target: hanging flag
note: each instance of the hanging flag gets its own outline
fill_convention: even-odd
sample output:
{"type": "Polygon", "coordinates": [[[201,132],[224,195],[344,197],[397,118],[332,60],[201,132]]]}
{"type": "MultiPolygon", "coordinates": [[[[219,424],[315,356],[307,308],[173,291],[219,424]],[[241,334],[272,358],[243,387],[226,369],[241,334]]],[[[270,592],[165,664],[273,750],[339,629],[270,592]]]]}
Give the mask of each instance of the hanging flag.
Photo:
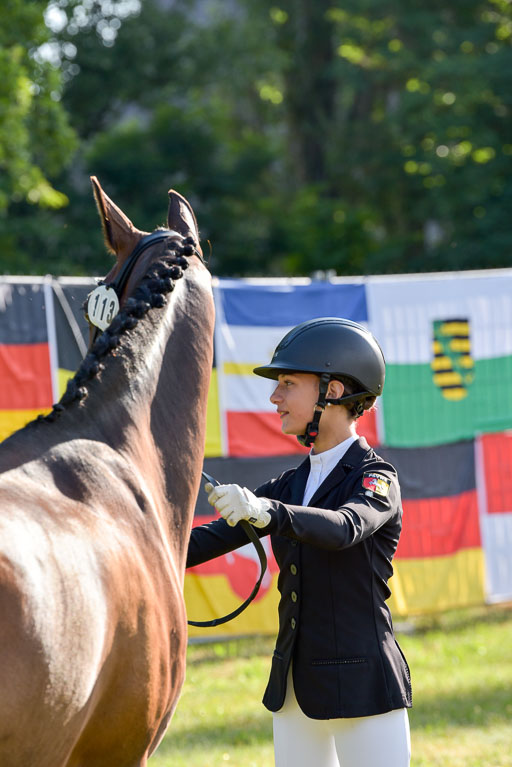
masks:
{"type": "Polygon", "coordinates": [[[479,493],[480,521],[486,565],[486,599],[491,602],[512,601],[512,484],[510,480],[512,464],[512,432],[501,433],[482,435],[477,442],[479,493]]]}
{"type": "Polygon", "coordinates": [[[41,412],[49,410],[53,403],[52,375],[45,307],[44,285],[41,279],[33,278],[4,278],[0,285],[0,440],[5,438],[14,431],[24,426],[41,412]]]}
{"type": "Polygon", "coordinates": [[[403,522],[401,536],[393,563],[394,573],[390,586],[392,593],[390,604],[394,612],[402,615],[419,614],[426,611],[447,609],[464,605],[481,604],[484,600],[484,556],[480,534],[478,497],[475,469],[474,440],[469,440],[441,446],[411,449],[380,447],[378,453],[397,468],[403,503],[403,522]]]}
{"type": "MultiPolygon", "coordinates": [[[[294,437],[282,434],[280,420],[269,398],[275,386],[275,382],[254,375],[252,371],[255,367],[269,362],[277,345],[286,333],[301,322],[321,316],[343,317],[366,325],[368,321],[365,286],[362,281],[309,283],[309,281],[219,280],[215,292],[217,314],[216,347],[219,376],[219,398],[223,421],[223,454],[231,456],[257,456],[282,455],[307,452],[294,437]]],[[[364,415],[358,424],[358,432],[366,436],[372,445],[377,443],[375,414],[364,415]]]]}
{"type": "Polygon", "coordinates": [[[440,444],[473,438],[476,434],[512,428],[512,273],[503,269],[503,273],[474,273],[420,278],[416,277],[369,278],[367,287],[370,327],[381,343],[387,363],[386,380],[382,402],[381,440],[387,445],[409,447],[440,444]]]}

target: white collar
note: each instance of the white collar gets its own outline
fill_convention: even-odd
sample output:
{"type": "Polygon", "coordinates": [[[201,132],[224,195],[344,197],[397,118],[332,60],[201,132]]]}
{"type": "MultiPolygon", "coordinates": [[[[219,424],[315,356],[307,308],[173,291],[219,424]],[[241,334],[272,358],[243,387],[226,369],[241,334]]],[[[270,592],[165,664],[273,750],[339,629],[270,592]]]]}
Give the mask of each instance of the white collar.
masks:
{"type": "Polygon", "coordinates": [[[341,460],[349,448],[359,437],[353,434],[342,442],[320,453],[313,453],[313,449],[312,447],[309,456],[310,460],[320,463],[330,463],[332,458],[337,457],[339,462],[341,460]]]}
{"type": "Polygon", "coordinates": [[[340,443],[329,449],[320,453],[313,453],[311,449],[309,456],[311,464],[311,466],[326,468],[329,467],[333,468],[341,459],[353,443],[358,439],[358,435],[352,435],[340,443]]]}
{"type": "Polygon", "coordinates": [[[353,443],[359,438],[357,436],[352,436],[330,449],[317,454],[310,452],[309,456],[310,462],[310,469],[304,493],[303,501],[303,505],[307,505],[318,488],[339,462],[353,443]]]}

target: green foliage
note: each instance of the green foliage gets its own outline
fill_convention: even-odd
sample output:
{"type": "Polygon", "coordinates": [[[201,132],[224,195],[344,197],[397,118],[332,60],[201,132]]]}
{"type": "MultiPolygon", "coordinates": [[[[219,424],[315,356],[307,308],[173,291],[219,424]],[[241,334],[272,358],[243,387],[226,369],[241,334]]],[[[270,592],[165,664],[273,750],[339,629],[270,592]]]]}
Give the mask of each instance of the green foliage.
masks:
{"type": "Polygon", "coordinates": [[[41,3],[26,4],[10,2],[17,45],[7,46],[10,64],[0,58],[0,72],[17,70],[16,98],[4,99],[2,87],[13,89],[13,73],[0,84],[0,107],[8,102],[8,119],[19,127],[9,131],[1,161],[12,169],[0,185],[0,195],[12,201],[5,233],[4,270],[32,260],[31,271],[49,270],[64,273],[102,273],[103,253],[87,176],[97,174],[105,188],[140,228],[149,229],[164,220],[166,190],[172,186],[191,198],[205,239],[212,243],[212,270],[219,275],[270,274],[307,274],[319,269],[335,269],[340,275],[508,266],[512,242],[508,221],[512,192],[512,141],[510,137],[512,49],[512,4],[503,0],[456,0],[452,3],[375,0],[280,0],[187,1],[183,0],[52,0],[46,17],[53,33],[41,29],[41,3]],[[32,54],[28,39],[47,40],[60,63],[60,71],[32,54]],[[62,106],[81,140],[71,167],[62,168],[71,144],[62,106]],[[26,201],[58,205],[55,187],[71,201],[66,211],[38,211],[26,201]],[[51,184],[16,170],[27,159],[51,184]],[[36,100],[31,84],[37,75],[41,83],[36,100]],[[60,92],[59,77],[64,83],[61,102],[51,99],[60,92]]]}
{"type": "MultiPolygon", "coordinates": [[[[325,18],[331,21],[326,46],[331,48],[330,66],[327,70],[323,58],[299,56],[303,42],[296,32],[289,32],[283,45],[294,47],[295,79],[289,79],[285,102],[303,103],[293,132],[302,138],[301,155],[306,157],[311,136],[321,137],[315,169],[322,168],[323,192],[317,196],[319,206],[334,198],[348,214],[339,227],[344,231],[358,213],[360,235],[366,254],[363,269],[358,263],[356,271],[410,271],[508,265],[508,248],[503,248],[511,189],[509,179],[511,169],[509,136],[512,9],[510,5],[467,1],[451,4],[448,10],[445,3],[414,4],[368,0],[364,2],[322,3],[325,18]],[[318,71],[308,76],[315,83],[309,90],[302,87],[306,77],[300,76],[300,62],[306,61],[309,69],[320,59],[318,71]],[[324,113],[315,112],[312,92],[330,87],[331,94],[323,97],[324,113]]],[[[292,20],[294,12],[292,3],[281,3],[292,20]]],[[[314,171],[304,170],[308,181],[316,180],[314,171]]],[[[346,263],[341,250],[339,257],[345,271],[346,263]]]]}
{"type": "Polygon", "coordinates": [[[45,2],[26,3],[21,0],[9,0],[3,7],[3,21],[0,33],[0,214],[5,214],[9,205],[24,200],[41,207],[58,208],[67,203],[66,195],[54,188],[49,179],[62,168],[75,146],[74,134],[69,125],[66,113],[59,102],[61,85],[59,72],[41,56],[41,48],[49,38],[43,17],[45,2]]]}

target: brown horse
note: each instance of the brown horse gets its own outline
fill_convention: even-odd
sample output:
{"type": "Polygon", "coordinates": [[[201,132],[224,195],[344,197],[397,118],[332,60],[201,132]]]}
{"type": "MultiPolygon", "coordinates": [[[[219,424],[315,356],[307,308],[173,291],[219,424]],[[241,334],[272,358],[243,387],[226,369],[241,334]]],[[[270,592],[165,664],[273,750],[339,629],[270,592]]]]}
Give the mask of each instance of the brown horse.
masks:
{"type": "MultiPolygon", "coordinates": [[[[175,708],[184,677],[187,630],[182,590],[187,547],[202,465],[208,387],[211,368],[214,315],[210,278],[198,249],[198,233],[194,213],[185,198],[170,191],[167,239],[152,238],[134,265],[121,298],[121,312],[95,342],[60,403],[51,412],[8,438],[0,448],[0,767],[141,767],[161,740],[175,708]]],[[[108,246],[117,260],[106,281],[116,278],[136,247],[149,241],[105,194],[95,178],[91,179],[108,246]]]]}

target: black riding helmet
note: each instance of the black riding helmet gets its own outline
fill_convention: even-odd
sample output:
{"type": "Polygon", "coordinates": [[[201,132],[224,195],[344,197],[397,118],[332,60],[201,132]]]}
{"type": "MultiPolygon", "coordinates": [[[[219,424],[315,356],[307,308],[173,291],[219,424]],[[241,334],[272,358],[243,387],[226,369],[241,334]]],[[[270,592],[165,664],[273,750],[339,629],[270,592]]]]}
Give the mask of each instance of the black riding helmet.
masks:
{"type": "Polygon", "coordinates": [[[287,333],[278,345],[269,364],[255,368],[253,372],[258,375],[276,380],[280,374],[298,372],[314,373],[320,375],[319,399],[316,407],[314,419],[308,426],[305,434],[298,440],[308,446],[312,444],[318,432],[318,424],[321,413],[327,403],[336,404],[354,404],[358,415],[364,411],[364,402],[367,397],[378,396],[382,393],[385,375],[385,361],[381,348],[372,334],[360,324],[349,320],[333,317],[324,317],[303,322],[287,333]],[[340,376],[352,379],[356,385],[356,392],[337,399],[325,399],[329,381],[340,376]]]}
{"type": "Polygon", "coordinates": [[[253,372],[258,375],[276,380],[280,374],[288,372],[308,372],[320,374],[327,373],[332,377],[343,376],[353,378],[360,386],[360,390],[368,395],[379,396],[382,392],[385,374],[385,363],[382,351],[373,335],[361,325],[350,320],[333,317],[311,319],[302,323],[287,333],[278,345],[269,364],[255,368],[253,372]]]}

